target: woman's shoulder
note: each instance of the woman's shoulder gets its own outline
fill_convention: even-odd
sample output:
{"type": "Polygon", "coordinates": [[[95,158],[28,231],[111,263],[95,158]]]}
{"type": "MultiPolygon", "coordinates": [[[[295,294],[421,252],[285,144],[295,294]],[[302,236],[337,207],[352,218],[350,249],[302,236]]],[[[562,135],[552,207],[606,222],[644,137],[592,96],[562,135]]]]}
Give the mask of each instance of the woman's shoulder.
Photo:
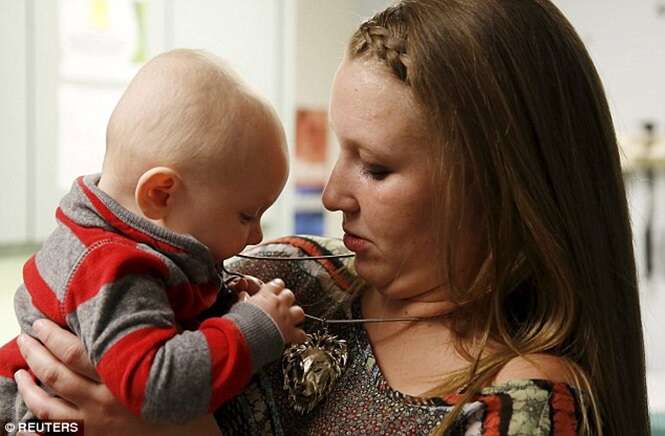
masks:
{"type": "Polygon", "coordinates": [[[580,424],[580,393],[573,387],[574,379],[565,358],[548,354],[531,354],[514,358],[501,369],[495,378],[493,385],[485,388],[481,392],[481,397],[486,400],[493,398],[498,407],[489,410],[484,419],[492,419],[496,422],[503,422],[506,426],[506,434],[539,434],[540,430],[544,434],[567,435],[576,435],[580,424]]]}
{"type": "Polygon", "coordinates": [[[495,428],[497,435],[547,434],[552,435],[576,435],[580,426],[581,417],[579,392],[569,384],[541,379],[515,379],[483,388],[477,399],[486,406],[483,415],[478,417],[482,422],[483,429],[495,428]]]}
{"type": "MultiPolygon", "coordinates": [[[[565,360],[555,356],[540,354],[535,354],[513,359],[499,372],[492,385],[483,388],[471,402],[475,407],[470,409],[476,412],[467,415],[466,428],[481,428],[486,431],[482,434],[512,435],[533,434],[576,435],[581,421],[581,395],[573,385],[565,360]]],[[[454,404],[461,399],[461,395],[454,395],[446,398],[446,402],[454,404]]]]}
{"type": "Polygon", "coordinates": [[[488,405],[483,419],[487,424],[486,429],[492,422],[500,435],[534,434],[567,435],[576,435],[581,423],[581,406],[579,393],[572,385],[562,382],[555,382],[543,379],[515,379],[484,388],[478,399],[488,405]]]}
{"type": "Polygon", "coordinates": [[[528,354],[523,356],[519,356],[512,359],[502,367],[495,377],[494,384],[499,384],[508,382],[512,380],[529,379],[537,379],[548,380],[552,382],[572,384],[574,379],[570,371],[569,366],[565,358],[549,354],[541,353],[536,354],[528,354]]]}
{"type": "MultiPolygon", "coordinates": [[[[483,388],[471,401],[464,406],[463,413],[458,422],[465,434],[480,435],[490,434],[499,436],[540,435],[572,436],[577,435],[581,420],[579,394],[570,384],[540,379],[515,379],[483,388]]],[[[444,398],[444,401],[452,406],[461,401],[463,395],[452,395],[444,398]]]]}

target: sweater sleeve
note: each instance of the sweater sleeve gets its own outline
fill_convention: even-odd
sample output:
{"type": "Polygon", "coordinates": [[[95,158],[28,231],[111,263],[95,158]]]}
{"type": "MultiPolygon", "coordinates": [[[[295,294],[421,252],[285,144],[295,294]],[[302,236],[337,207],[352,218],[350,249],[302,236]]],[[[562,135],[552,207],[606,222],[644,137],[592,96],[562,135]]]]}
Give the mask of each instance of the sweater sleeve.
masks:
{"type": "MultiPolygon", "coordinates": [[[[0,426],[8,422],[16,423],[25,422],[36,417],[28,410],[19,393],[13,377],[15,372],[21,369],[30,370],[18,347],[16,337],[0,348],[0,426]]],[[[21,332],[31,334],[32,330],[32,322],[37,319],[46,317],[33,305],[33,298],[28,293],[25,285],[20,285],[14,297],[14,307],[21,332]]],[[[16,432],[9,432],[10,436],[16,432]]]]}
{"type": "Polygon", "coordinates": [[[81,339],[102,380],[120,401],[134,413],[150,421],[183,423],[214,410],[242,390],[254,372],[267,362],[278,357],[283,345],[280,335],[269,316],[259,309],[246,303],[236,304],[228,315],[209,319],[202,323],[196,331],[177,332],[174,313],[169,303],[164,280],[169,270],[159,257],[134,246],[116,243],[97,245],[87,253],[70,278],[63,306],[68,325],[81,339]]]}

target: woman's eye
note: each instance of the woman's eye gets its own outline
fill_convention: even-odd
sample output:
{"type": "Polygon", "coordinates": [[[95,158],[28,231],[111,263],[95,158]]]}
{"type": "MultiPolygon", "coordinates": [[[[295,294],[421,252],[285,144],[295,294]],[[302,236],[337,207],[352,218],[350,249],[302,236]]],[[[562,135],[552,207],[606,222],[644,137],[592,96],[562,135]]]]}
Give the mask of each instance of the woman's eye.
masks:
{"type": "Polygon", "coordinates": [[[384,167],[376,165],[369,165],[363,168],[363,173],[372,178],[376,180],[382,180],[386,178],[391,172],[391,171],[384,167]]]}

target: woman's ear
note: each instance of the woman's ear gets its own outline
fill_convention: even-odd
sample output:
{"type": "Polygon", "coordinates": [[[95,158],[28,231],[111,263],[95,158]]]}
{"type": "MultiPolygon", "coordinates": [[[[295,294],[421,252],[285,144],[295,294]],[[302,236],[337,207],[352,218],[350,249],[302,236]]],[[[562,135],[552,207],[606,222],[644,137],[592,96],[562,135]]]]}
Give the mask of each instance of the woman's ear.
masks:
{"type": "Polygon", "coordinates": [[[135,192],[135,200],[137,205],[145,217],[154,220],[162,220],[167,216],[173,203],[173,196],[181,187],[182,183],[181,179],[177,172],[167,167],[156,167],[147,171],[139,178],[135,192]]]}

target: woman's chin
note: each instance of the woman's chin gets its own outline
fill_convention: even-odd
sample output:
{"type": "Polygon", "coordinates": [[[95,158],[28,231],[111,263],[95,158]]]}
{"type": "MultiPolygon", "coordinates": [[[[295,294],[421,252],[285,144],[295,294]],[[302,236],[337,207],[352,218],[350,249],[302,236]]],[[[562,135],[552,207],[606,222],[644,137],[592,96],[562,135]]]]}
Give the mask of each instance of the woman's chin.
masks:
{"type": "Polygon", "coordinates": [[[355,270],[359,277],[363,279],[367,284],[374,288],[379,289],[385,288],[390,281],[389,275],[376,260],[361,254],[357,254],[354,261],[355,270]]]}

